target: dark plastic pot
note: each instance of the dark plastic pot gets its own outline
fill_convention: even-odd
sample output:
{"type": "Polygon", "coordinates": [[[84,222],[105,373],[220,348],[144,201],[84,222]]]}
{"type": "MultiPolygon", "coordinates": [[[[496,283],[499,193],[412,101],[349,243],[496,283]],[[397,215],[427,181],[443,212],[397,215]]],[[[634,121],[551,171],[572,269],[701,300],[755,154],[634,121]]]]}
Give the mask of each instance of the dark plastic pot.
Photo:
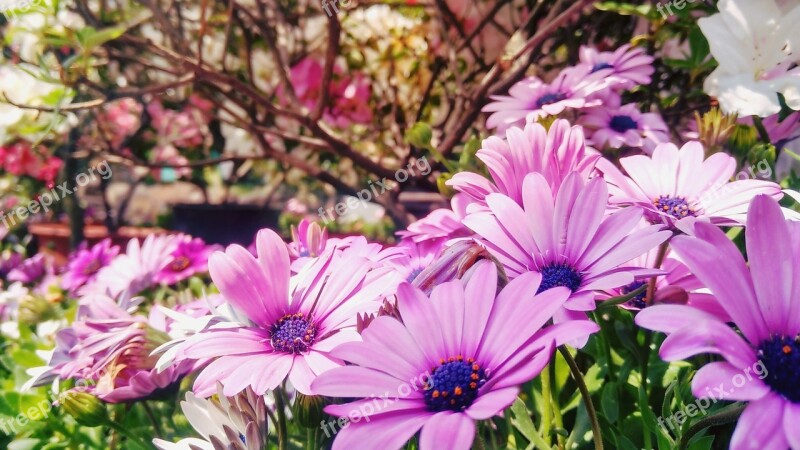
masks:
{"type": "Polygon", "coordinates": [[[171,228],[203,239],[208,243],[212,243],[226,245],[236,243],[247,246],[253,241],[258,230],[265,228],[277,229],[280,211],[270,208],[251,205],[229,204],[178,204],[173,207],[171,228]]]}

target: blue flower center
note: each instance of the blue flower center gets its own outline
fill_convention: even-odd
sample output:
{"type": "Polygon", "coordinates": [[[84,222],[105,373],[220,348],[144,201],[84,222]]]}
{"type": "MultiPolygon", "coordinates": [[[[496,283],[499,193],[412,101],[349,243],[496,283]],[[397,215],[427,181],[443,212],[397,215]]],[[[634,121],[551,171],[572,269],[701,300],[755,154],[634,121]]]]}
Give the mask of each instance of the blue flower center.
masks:
{"type": "Polygon", "coordinates": [[[566,99],[566,94],[559,92],[554,93],[550,93],[542,95],[536,102],[537,107],[540,108],[545,105],[552,104],[566,99]]]}
{"type": "Polygon", "coordinates": [[[305,318],[302,313],[296,313],[287,315],[278,320],[272,327],[270,335],[271,343],[272,347],[277,351],[294,354],[306,352],[314,342],[317,332],[317,326],[310,320],[305,318]]]}
{"type": "Polygon", "coordinates": [[[538,294],[552,288],[560,286],[567,287],[574,293],[580,287],[582,280],[582,275],[567,264],[563,263],[552,263],[546,266],[541,269],[542,281],[536,293],[538,294]]]}
{"type": "Polygon", "coordinates": [[[670,215],[676,219],[681,219],[689,216],[694,217],[696,214],[694,210],[690,207],[685,197],[660,196],[653,200],[653,204],[660,213],[670,215]]]}
{"type": "Polygon", "coordinates": [[[424,388],[425,403],[430,411],[437,412],[449,410],[459,412],[469,407],[478,396],[478,391],[486,381],[486,373],[473,358],[465,359],[461,356],[440,360],[440,366],[434,369],[424,388]]]}
{"type": "Polygon", "coordinates": [[[593,66],[591,72],[589,73],[594,73],[604,69],[613,68],[614,66],[608,63],[598,63],[593,66]]]}
{"type": "Polygon", "coordinates": [[[639,124],[629,116],[623,115],[616,115],[612,117],[609,125],[611,129],[619,133],[623,133],[630,130],[637,129],[639,124]]]}
{"type": "Polygon", "coordinates": [[[408,276],[406,280],[407,282],[411,283],[424,269],[423,267],[419,267],[412,270],[408,276]]]}
{"type": "MultiPolygon", "coordinates": [[[[644,299],[648,293],[646,289],[632,298],[627,302],[629,306],[644,309],[647,305],[644,299]]],[[[626,295],[635,291],[643,286],[645,286],[647,283],[643,281],[635,281],[628,285],[621,288],[621,294],[626,295]]]]}
{"type": "Polygon", "coordinates": [[[800,404],[800,336],[793,338],[782,336],[775,336],[761,343],[758,349],[757,354],[765,369],[766,375],[763,381],[774,391],[795,404],[800,404]]]}

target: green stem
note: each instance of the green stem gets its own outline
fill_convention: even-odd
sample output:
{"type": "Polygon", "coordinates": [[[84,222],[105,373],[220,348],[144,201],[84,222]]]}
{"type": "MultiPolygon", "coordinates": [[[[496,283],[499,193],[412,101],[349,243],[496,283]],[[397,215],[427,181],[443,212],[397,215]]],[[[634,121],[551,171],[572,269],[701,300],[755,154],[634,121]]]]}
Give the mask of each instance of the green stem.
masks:
{"type": "Polygon", "coordinates": [[[679,450],[685,450],[692,437],[701,431],[709,427],[727,424],[736,421],[742,413],[746,406],[743,404],[735,404],[710,416],[705,417],[694,424],[689,429],[681,438],[679,446],[679,450]]]}
{"type": "Polygon", "coordinates": [[[591,424],[595,450],[603,450],[603,444],[601,430],[595,408],[589,391],[579,367],[567,348],[562,345],[559,350],[570,368],[571,373],[578,387],[587,411],[587,414],[591,424]]]}
{"type": "Polygon", "coordinates": [[[141,403],[154,429],[156,437],[160,438],[163,435],[160,425],[147,401],[140,402],[141,403]]]}
{"type": "Polygon", "coordinates": [[[107,425],[121,435],[126,437],[129,441],[134,444],[138,447],[145,450],[152,450],[153,447],[148,445],[132,433],[126,428],[120,425],[120,424],[111,420],[107,421],[107,425]]]}
{"type": "Polygon", "coordinates": [[[552,442],[550,438],[550,430],[552,418],[551,400],[552,396],[552,386],[549,366],[544,368],[540,375],[542,387],[543,410],[541,431],[540,433],[543,438],[548,444],[548,448],[550,447],[549,443],[552,442]]]}
{"type": "Polygon", "coordinates": [[[283,395],[283,389],[279,388],[274,391],[276,410],[278,421],[278,444],[279,450],[288,450],[288,438],[286,414],[286,406],[283,395]]]}
{"type": "MultiPolygon", "coordinates": [[[[603,323],[602,315],[596,311],[593,314],[595,321],[600,326],[600,341],[605,355],[607,367],[607,374],[612,382],[616,382],[616,374],[615,374],[611,350],[610,337],[603,323]]],[[[641,286],[637,291],[643,290],[646,286],[641,286]]]]}
{"type": "Polygon", "coordinates": [[[753,121],[754,125],[758,132],[760,137],[766,144],[771,142],[767,131],[763,124],[761,117],[757,116],[753,116],[753,121]]]}
{"type": "MultiPolygon", "coordinates": [[[[564,429],[564,424],[559,402],[558,399],[558,394],[555,389],[552,389],[552,396],[551,400],[552,410],[554,414],[554,419],[556,427],[560,429],[564,429]]],[[[558,442],[559,449],[564,449],[564,444],[565,438],[561,433],[556,433],[556,437],[558,442]]],[[[557,379],[555,375],[556,371],[556,366],[555,361],[550,364],[551,374],[551,379],[555,380],[557,379]]]]}
{"type": "MultiPolygon", "coordinates": [[[[643,392],[643,399],[650,399],[647,390],[650,350],[650,346],[652,339],[652,333],[645,330],[645,337],[643,351],[640,362],[641,368],[640,370],[642,379],[640,384],[640,388],[643,392]]],[[[644,446],[646,450],[650,450],[652,446],[650,431],[644,430],[644,446]]],[[[641,409],[650,408],[649,404],[640,405],[641,409]]]]}

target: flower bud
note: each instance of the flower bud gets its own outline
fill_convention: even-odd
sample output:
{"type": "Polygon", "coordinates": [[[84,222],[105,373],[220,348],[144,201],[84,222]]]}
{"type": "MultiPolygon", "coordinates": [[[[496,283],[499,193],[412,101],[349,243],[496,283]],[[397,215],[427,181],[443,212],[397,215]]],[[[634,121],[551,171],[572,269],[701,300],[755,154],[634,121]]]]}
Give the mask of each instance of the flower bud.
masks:
{"type": "Polygon", "coordinates": [[[19,306],[19,322],[33,325],[44,321],[53,319],[57,317],[56,312],[52,304],[42,297],[31,295],[26,295],[20,299],[19,306]]]}
{"type": "Polygon", "coordinates": [[[310,428],[318,427],[320,422],[324,420],[324,414],[323,409],[328,403],[325,397],[320,396],[306,395],[297,392],[292,411],[293,415],[297,420],[299,424],[305,427],[310,428]]]}
{"type": "MultiPolygon", "coordinates": [[[[454,243],[443,251],[440,257],[418,275],[411,283],[422,290],[429,295],[434,286],[441,284],[445,282],[463,278],[469,274],[469,270],[478,262],[485,259],[492,261],[491,257],[487,251],[472,240],[462,240],[454,243]]],[[[504,276],[502,270],[499,270],[500,277],[504,276]]]]}
{"type": "Polygon", "coordinates": [[[93,395],[85,392],[74,390],[63,392],[59,397],[58,402],[66,413],[72,416],[79,424],[90,427],[102,425],[108,421],[108,416],[105,404],[93,395]]]}

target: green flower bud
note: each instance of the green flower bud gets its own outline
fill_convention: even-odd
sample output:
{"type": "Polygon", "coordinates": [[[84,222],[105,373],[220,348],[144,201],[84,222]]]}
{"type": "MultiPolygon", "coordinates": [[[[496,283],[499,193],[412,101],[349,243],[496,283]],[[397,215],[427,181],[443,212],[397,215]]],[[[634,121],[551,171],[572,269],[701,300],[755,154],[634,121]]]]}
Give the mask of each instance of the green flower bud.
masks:
{"type": "Polygon", "coordinates": [[[104,403],[95,396],[85,392],[75,390],[71,390],[61,394],[58,400],[63,410],[73,417],[79,424],[90,427],[102,425],[108,421],[108,414],[104,403]]]}
{"type": "Polygon", "coordinates": [[[52,304],[42,297],[31,295],[26,295],[19,301],[19,322],[32,325],[48,320],[55,319],[57,314],[52,304]]]}
{"type": "Polygon", "coordinates": [[[298,392],[292,410],[293,415],[297,420],[299,424],[305,427],[310,428],[318,427],[320,422],[324,419],[324,414],[323,409],[328,403],[325,397],[319,396],[307,396],[298,392]]]}
{"type": "Polygon", "coordinates": [[[407,131],[405,137],[407,142],[417,148],[430,148],[433,135],[432,129],[427,123],[421,122],[417,122],[407,131]]]}

